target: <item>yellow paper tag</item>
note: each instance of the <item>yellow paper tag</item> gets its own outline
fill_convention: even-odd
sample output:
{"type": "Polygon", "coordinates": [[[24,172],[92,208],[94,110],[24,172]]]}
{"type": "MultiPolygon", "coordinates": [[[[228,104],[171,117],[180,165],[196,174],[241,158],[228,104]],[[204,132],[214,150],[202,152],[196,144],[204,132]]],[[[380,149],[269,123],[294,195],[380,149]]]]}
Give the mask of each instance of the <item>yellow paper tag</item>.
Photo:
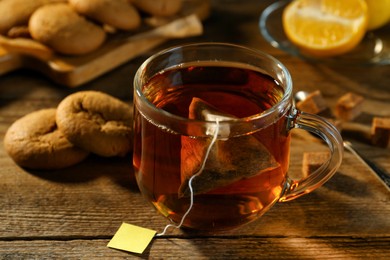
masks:
{"type": "Polygon", "coordinates": [[[156,231],[125,223],[122,224],[116,233],[110,241],[107,246],[111,248],[128,251],[130,252],[142,254],[151,241],[155,235],[156,231]]]}

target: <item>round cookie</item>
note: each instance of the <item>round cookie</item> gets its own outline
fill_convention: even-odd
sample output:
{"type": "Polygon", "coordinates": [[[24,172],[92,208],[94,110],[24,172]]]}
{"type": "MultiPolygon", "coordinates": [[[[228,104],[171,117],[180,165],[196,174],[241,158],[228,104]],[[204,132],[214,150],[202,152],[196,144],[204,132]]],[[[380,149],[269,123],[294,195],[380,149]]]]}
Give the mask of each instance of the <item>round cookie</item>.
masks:
{"type": "Polygon", "coordinates": [[[139,27],[141,23],[141,18],[139,14],[137,9],[126,0],[69,0],[69,4],[79,13],[99,22],[103,24],[106,24],[118,29],[127,30],[133,30],[139,27]]]}
{"type": "Polygon", "coordinates": [[[181,9],[182,5],[182,0],[132,0],[132,3],[138,8],[144,12],[151,15],[156,16],[170,16],[175,14],[181,9]]]}
{"type": "Polygon", "coordinates": [[[51,1],[48,0],[28,0],[30,1],[22,0],[0,0],[0,34],[5,35],[11,28],[15,26],[27,24],[30,17],[35,10],[39,7],[51,1]]]}
{"type": "Polygon", "coordinates": [[[96,91],[81,91],[70,95],[63,99],[58,106],[56,119],[58,127],[71,142],[80,147],[96,154],[107,157],[116,156],[123,156],[132,150],[132,107],[118,99],[107,94],[96,91]]]}
{"type": "Polygon", "coordinates": [[[47,4],[37,9],[32,15],[29,21],[28,27],[32,38],[50,47],[60,53],[70,55],[82,55],[93,51],[100,47],[106,39],[106,35],[102,27],[100,27],[81,16],[66,3],[56,3],[54,4],[47,4]]]}
{"type": "Polygon", "coordinates": [[[4,143],[5,149],[11,158],[18,164],[23,167],[33,169],[58,169],[67,167],[79,163],[88,156],[89,152],[76,147],[66,139],[64,135],[59,131],[56,125],[56,108],[46,109],[33,112],[15,121],[6,132],[4,139],[4,143]]]}

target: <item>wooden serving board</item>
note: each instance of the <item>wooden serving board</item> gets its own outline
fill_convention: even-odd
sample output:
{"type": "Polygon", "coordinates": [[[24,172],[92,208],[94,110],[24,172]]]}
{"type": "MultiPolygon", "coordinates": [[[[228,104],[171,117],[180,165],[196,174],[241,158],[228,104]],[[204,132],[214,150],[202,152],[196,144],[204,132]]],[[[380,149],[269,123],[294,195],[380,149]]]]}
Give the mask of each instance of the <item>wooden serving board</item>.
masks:
{"type": "Polygon", "coordinates": [[[178,15],[162,22],[163,25],[157,26],[145,26],[137,33],[119,33],[110,35],[105,43],[97,50],[89,54],[80,56],[65,56],[57,54],[47,55],[42,55],[18,48],[14,48],[0,44],[0,75],[22,68],[32,69],[40,72],[47,76],[55,82],[68,87],[77,87],[103,74],[170,39],[188,37],[198,35],[202,33],[202,26],[200,21],[208,17],[210,5],[208,0],[184,0],[183,9],[178,15]]]}

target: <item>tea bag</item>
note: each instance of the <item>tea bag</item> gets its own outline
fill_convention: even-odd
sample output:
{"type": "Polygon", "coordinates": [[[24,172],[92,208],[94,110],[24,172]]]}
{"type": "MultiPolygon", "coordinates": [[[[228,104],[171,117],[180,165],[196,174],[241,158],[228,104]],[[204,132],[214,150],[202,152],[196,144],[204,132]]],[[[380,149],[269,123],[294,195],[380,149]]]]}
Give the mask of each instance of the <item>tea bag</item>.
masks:
{"type": "MultiPolygon", "coordinates": [[[[206,151],[209,147],[211,142],[210,138],[193,138],[185,136],[182,137],[181,159],[181,185],[178,192],[179,197],[187,197],[191,195],[190,188],[188,184],[191,177],[195,174],[198,174],[191,182],[193,194],[201,194],[228,185],[245,178],[249,178],[262,173],[279,167],[279,164],[262,143],[257,139],[250,135],[217,140],[210,150],[206,159],[206,151]],[[201,167],[204,162],[203,168],[200,172],[201,167]]],[[[235,120],[234,116],[220,111],[211,105],[198,98],[193,98],[189,108],[189,118],[203,120],[212,121],[235,120]]],[[[218,135],[228,136],[230,129],[225,127],[220,126],[219,129],[208,129],[214,131],[218,131],[218,135]]]]}

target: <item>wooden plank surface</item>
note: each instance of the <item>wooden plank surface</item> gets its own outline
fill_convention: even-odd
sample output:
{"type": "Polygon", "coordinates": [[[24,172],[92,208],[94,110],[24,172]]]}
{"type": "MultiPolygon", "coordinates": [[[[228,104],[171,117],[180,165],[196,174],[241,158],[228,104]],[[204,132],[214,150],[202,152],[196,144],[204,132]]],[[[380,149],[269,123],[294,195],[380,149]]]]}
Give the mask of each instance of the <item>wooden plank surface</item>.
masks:
{"type": "MultiPolygon", "coordinates": [[[[65,96],[79,90],[64,88],[34,71],[22,70],[0,76],[0,259],[123,259],[127,258],[144,259],[335,259],[390,259],[390,194],[370,170],[349,153],[345,152],[343,164],[334,177],[322,187],[312,193],[291,202],[278,203],[260,219],[237,230],[215,233],[209,233],[170,229],[166,236],[156,238],[143,255],[131,254],[107,248],[107,243],[123,221],[161,231],[168,222],[153,210],[145,201],[139,192],[132,174],[131,158],[103,158],[92,156],[82,163],[66,169],[54,171],[28,171],[19,167],[8,157],[3,147],[4,134],[13,121],[27,113],[43,108],[56,106],[65,96]]],[[[103,91],[130,103],[132,99],[132,79],[136,70],[146,57],[158,50],[174,44],[196,41],[220,41],[244,44],[270,53],[282,61],[292,73],[295,90],[313,91],[320,88],[331,108],[342,94],[351,91],[364,95],[363,115],[357,120],[359,124],[368,127],[373,116],[390,116],[390,67],[333,67],[320,64],[304,62],[298,58],[290,56],[268,45],[257,30],[257,20],[261,10],[271,1],[248,0],[243,4],[225,0],[214,4],[213,12],[206,22],[204,35],[190,39],[184,39],[168,42],[119,67],[107,74],[81,86],[82,90],[90,89],[103,91]],[[223,32],[228,27],[229,33],[223,32]]],[[[298,175],[301,171],[302,152],[326,149],[314,136],[294,130],[290,170],[291,174],[298,175]]],[[[390,149],[377,148],[370,145],[367,140],[347,136],[356,144],[360,151],[383,168],[390,172],[390,149]]]]}
{"type": "Polygon", "coordinates": [[[83,239],[58,240],[10,241],[0,241],[0,255],[7,259],[7,255],[12,259],[77,259],[81,258],[86,259],[208,259],[330,259],[346,260],[355,259],[388,259],[390,248],[389,239],[373,238],[368,239],[360,238],[284,238],[278,237],[274,238],[264,237],[234,237],[225,239],[208,237],[208,238],[181,239],[179,238],[155,239],[142,256],[114,250],[106,249],[107,239],[93,239],[89,240],[83,239]]]}

